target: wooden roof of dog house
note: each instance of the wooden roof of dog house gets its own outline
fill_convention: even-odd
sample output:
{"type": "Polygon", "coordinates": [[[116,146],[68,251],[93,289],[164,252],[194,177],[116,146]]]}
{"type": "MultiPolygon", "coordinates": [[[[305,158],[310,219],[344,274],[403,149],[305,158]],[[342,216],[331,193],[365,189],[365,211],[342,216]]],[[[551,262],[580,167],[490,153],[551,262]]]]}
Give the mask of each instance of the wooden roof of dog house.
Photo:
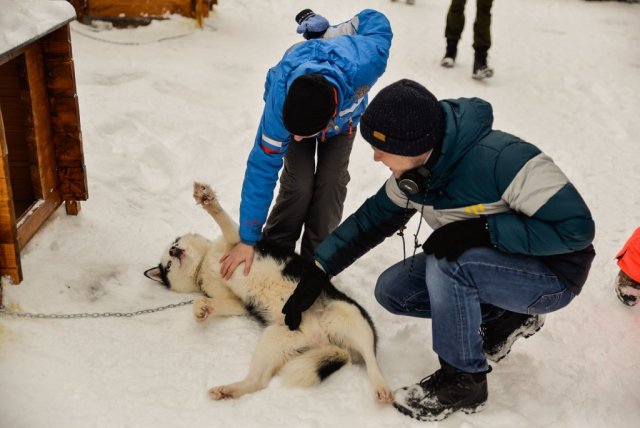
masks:
{"type": "Polygon", "coordinates": [[[76,18],[74,7],[66,0],[31,0],[9,1],[3,0],[1,5],[2,13],[0,13],[0,58],[6,60],[13,52],[17,52],[35,40],[67,24],[76,18]]]}

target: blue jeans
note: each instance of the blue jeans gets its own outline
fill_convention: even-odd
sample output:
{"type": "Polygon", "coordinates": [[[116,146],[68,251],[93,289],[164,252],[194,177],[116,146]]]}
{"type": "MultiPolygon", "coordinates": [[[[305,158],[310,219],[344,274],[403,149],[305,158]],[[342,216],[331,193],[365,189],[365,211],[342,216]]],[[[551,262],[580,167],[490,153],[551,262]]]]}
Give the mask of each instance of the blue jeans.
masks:
{"type": "Polygon", "coordinates": [[[375,295],[380,304],[394,314],[432,319],[433,350],[447,363],[466,372],[477,372],[486,371],[488,367],[483,350],[483,343],[480,328],[481,324],[499,316],[504,310],[529,314],[542,314],[552,312],[568,305],[575,296],[537,257],[503,253],[488,247],[468,249],[458,260],[452,262],[422,253],[411,259],[397,263],[382,273],[376,284],[375,295]]]}

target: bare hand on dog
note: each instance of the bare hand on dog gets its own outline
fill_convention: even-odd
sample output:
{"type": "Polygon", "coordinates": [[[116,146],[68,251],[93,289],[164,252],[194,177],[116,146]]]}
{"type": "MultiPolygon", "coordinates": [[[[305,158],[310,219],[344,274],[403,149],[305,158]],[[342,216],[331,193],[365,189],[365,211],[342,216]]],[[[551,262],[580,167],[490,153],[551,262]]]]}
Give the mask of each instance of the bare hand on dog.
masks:
{"type": "Polygon", "coordinates": [[[223,256],[220,260],[221,265],[220,274],[227,280],[231,277],[238,265],[244,262],[245,264],[243,273],[245,277],[249,274],[253,260],[255,251],[254,247],[241,242],[225,254],[223,256]]]}

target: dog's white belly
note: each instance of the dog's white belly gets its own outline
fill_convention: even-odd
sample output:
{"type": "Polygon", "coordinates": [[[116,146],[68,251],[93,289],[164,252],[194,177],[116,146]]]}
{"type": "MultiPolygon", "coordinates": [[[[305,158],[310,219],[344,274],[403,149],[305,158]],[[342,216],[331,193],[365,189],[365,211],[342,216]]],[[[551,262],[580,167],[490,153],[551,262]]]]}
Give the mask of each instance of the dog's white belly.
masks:
{"type": "Polygon", "coordinates": [[[326,345],[330,343],[326,328],[322,324],[322,316],[324,313],[324,304],[321,308],[317,303],[314,306],[303,314],[303,318],[300,329],[311,345],[317,347],[326,345]]]}
{"type": "Polygon", "coordinates": [[[252,265],[249,275],[244,276],[242,265],[238,267],[232,276],[227,282],[227,286],[231,289],[236,296],[246,303],[250,303],[258,307],[258,309],[269,314],[272,321],[278,320],[283,316],[281,312],[283,305],[292,293],[297,284],[290,280],[283,277],[282,272],[283,265],[270,257],[256,257],[252,265]]]}

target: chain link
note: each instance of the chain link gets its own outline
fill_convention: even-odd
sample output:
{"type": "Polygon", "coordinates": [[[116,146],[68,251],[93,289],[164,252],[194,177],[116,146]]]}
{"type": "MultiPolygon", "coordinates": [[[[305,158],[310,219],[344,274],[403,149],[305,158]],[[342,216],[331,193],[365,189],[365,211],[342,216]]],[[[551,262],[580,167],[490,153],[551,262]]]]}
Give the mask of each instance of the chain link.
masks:
{"type": "Polygon", "coordinates": [[[20,318],[39,319],[66,319],[89,318],[130,318],[136,316],[154,313],[170,309],[188,305],[193,303],[193,300],[189,300],[178,303],[170,304],[154,308],[141,310],[133,312],[114,312],[92,313],[59,314],[32,313],[11,311],[4,306],[0,306],[0,315],[3,315],[20,318]]]}

